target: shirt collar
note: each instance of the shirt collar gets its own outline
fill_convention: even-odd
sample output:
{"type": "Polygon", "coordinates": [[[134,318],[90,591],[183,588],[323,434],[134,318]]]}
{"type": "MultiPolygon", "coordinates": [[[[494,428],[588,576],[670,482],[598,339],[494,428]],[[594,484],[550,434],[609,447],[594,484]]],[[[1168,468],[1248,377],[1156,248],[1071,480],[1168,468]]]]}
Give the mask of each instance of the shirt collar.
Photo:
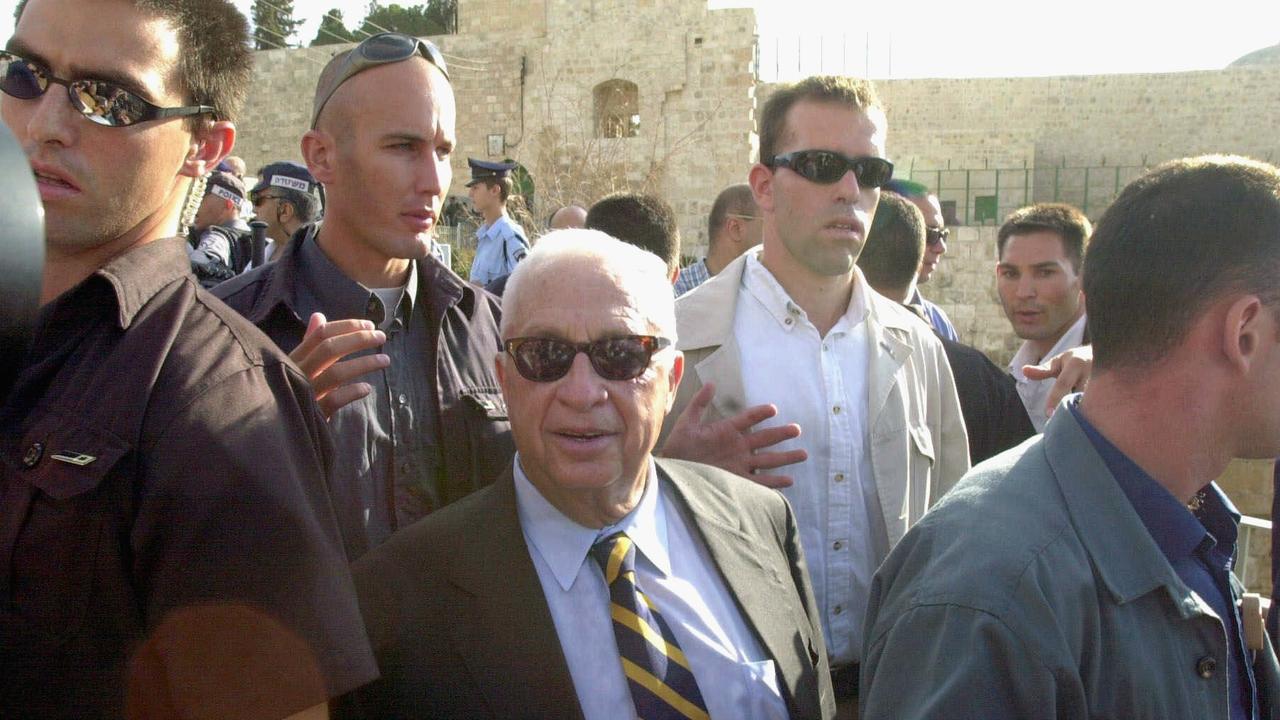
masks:
{"type": "Polygon", "coordinates": [[[118,321],[120,329],[127,329],[140,309],[151,300],[160,289],[177,279],[190,274],[190,262],[184,239],[175,237],[156,240],[139,245],[117,256],[96,271],[94,275],[104,278],[112,287],[118,304],[118,321]]]}
{"type": "MultiPolygon", "coordinates": [[[[787,292],[759,259],[760,247],[746,251],[746,265],[742,278],[742,287],[759,301],[783,332],[792,332],[802,321],[809,323],[806,312],[792,300],[787,292]]],[[[868,312],[865,290],[866,283],[859,268],[854,267],[853,292],[847,310],[831,329],[830,334],[846,333],[866,319],[868,312]]]]}
{"type": "Polygon", "coordinates": [[[546,500],[524,473],[517,453],[514,464],[514,477],[518,514],[522,529],[529,543],[544,560],[562,589],[569,591],[593,544],[614,532],[623,531],[630,537],[638,552],[664,576],[671,573],[671,565],[667,545],[667,527],[664,504],[660,500],[660,488],[655,464],[650,457],[645,490],[637,506],[617,523],[600,529],[587,528],[571,520],[546,500]]]}
{"type": "MultiPolygon", "coordinates": [[[[309,297],[315,304],[311,307],[301,307],[300,317],[305,318],[322,309],[332,318],[362,318],[380,324],[387,311],[378,297],[367,288],[346,276],[319,246],[316,232],[311,232],[304,237],[299,248],[300,259],[309,297]]],[[[401,301],[404,306],[404,318],[409,317],[415,302],[418,282],[417,262],[410,262],[410,273],[405,292],[401,301]]]]}
{"type": "Polygon", "coordinates": [[[1078,409],[1079,395],[1066,404],[1070,411],[1128,499],[1154,541],[1171,564],[1220,544],[1229,549],[1235,545],[1240,514],[1215,483],[1209,483],[1200,495],[1202,499],[1199,509],[1193,512],[1100,433],[1078,409]]]}

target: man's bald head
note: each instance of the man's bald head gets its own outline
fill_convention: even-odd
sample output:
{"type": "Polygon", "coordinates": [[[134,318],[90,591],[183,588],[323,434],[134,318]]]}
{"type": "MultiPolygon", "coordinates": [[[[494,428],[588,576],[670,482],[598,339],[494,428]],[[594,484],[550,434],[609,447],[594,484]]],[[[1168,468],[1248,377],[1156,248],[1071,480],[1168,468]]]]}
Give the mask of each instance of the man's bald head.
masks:
{"type": "Polygon", "coordinates": [[[568,205],[555,211],[550,218],[549,225],[550,230],[586,228],[587,210],[579,205],[568,205]]]}

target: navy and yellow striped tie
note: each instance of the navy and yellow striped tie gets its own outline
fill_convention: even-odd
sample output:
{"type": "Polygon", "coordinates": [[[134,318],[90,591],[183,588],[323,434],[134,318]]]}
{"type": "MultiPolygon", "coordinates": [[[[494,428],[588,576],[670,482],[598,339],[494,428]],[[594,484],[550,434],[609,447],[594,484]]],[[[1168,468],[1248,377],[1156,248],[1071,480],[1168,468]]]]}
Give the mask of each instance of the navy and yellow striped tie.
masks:
{"type": "Polygon", "coordinates": [[[595,543],[590,554],[601,567],[610,590],[613,627],[624,673],[627,678],[638,717],[648,720],[686,719],[707,720],[709,716],[688,662],[675,637],[655,606],[637,585],[635,570],[635,546],[625,533],[619,532],[595,543]]]}

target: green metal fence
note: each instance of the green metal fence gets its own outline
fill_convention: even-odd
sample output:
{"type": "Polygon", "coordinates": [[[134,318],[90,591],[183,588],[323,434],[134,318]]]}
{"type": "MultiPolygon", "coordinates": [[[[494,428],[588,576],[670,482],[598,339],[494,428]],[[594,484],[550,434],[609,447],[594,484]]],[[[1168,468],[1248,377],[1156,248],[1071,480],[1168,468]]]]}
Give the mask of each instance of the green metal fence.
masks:
{"type": "Polygon", "coordinates": [[[924,184],[938,196],[949,224],[962,225],[998,224],[1011,212],[1026,205],[1038,202],[1065,202],[1080,208],[1092,219],[1096,220],[1124,186],[1145,172],[1145,166],[1099,166],[1080,167],[1055,166],[1049,167],[958,169],[930,169],[911,166],[895,170],[895,174],[924,184]]]}

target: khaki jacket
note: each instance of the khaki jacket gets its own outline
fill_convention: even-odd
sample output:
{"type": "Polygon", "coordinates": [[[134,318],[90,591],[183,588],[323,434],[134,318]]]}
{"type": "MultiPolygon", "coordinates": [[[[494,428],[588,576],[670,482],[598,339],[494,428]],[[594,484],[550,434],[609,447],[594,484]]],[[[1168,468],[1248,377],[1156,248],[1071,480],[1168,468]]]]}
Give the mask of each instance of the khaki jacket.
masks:
{"type": "MultiPolygon", "coordinates": [[[[878,491],[890,547],[898,542],[910,526],[970,468],[967,438],[953,377],[941,344],[925,323],[902,307],[868,289],[866,294],[871,347],[868,417],[870,431],[871,465],[878,491]]],[[[734,316],[746,262],[743,255],[697,289],[681,297],[676,304],[678,337],[677,348],[685,353],[685,375],[663,429],[663,438],[704,382],[715,382],[716,394],[705,420],[714,421],[740,413],[746,406],[738,346],[733,333],[734,316]]],[[[785,378],[779,380],[778,393],[786,392],[785,378]]],[[[857,281],[866,285],[859,272],[857,281]]]]}

